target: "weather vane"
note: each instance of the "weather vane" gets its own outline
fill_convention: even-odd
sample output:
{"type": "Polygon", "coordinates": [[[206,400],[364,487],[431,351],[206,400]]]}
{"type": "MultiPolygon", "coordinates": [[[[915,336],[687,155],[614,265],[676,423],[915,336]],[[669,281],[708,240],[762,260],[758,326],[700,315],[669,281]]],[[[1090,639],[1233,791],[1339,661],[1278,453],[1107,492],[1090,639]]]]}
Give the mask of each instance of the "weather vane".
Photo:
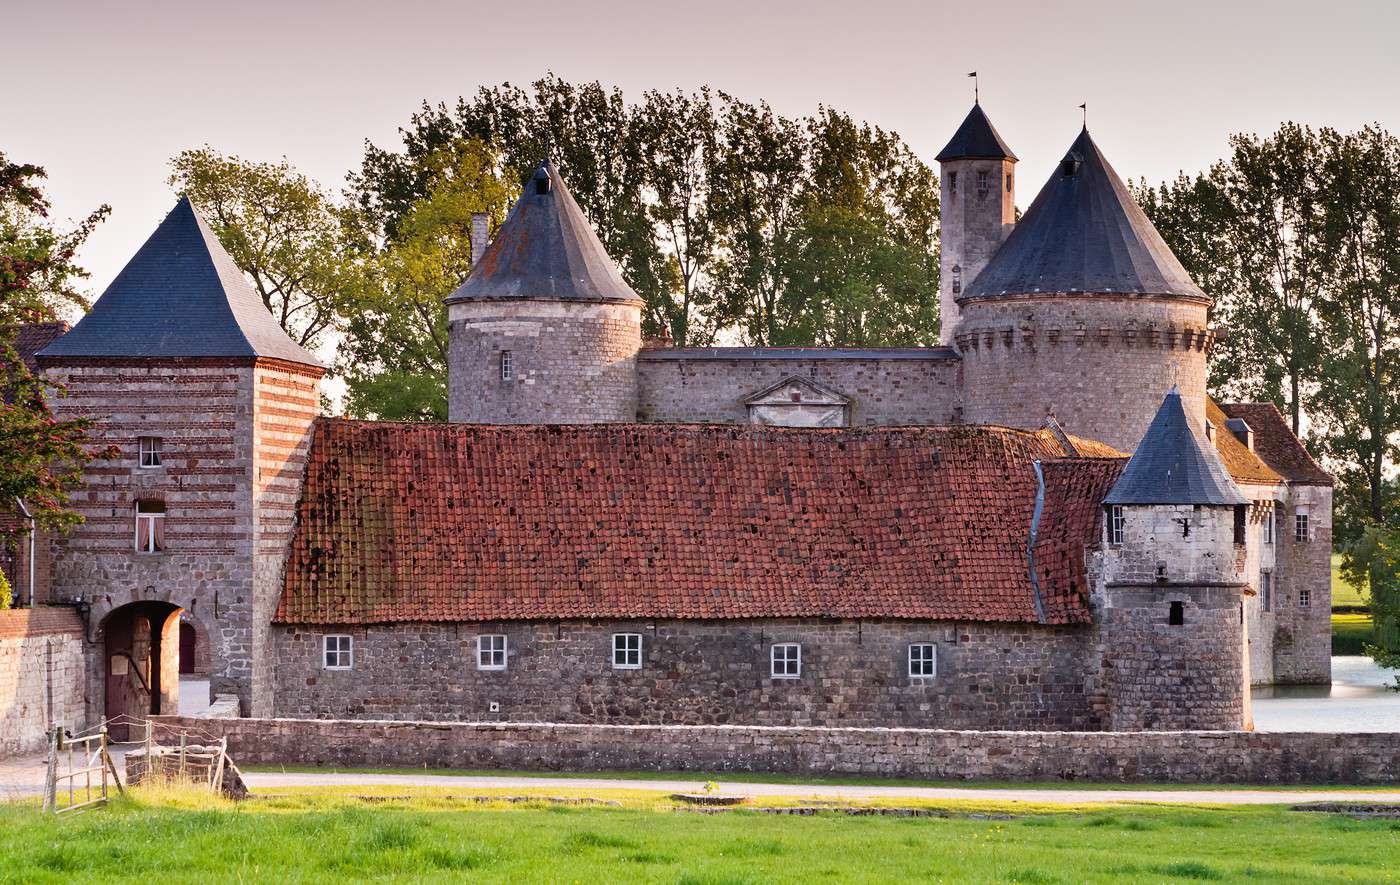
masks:
{"type": "Polygon", "coordinates": [[[1083,113],[1082,118],[1082,124],[1085,129],[1087,129],[1087,101],[1078,106],[1083,113]]]}
{"type": "Polygon", "coordinates": [[[980,103],[980,96],[978,76],[977,71],[969,72],[967,76],[974,79],[974,103],[976,104],[980,103]]]}

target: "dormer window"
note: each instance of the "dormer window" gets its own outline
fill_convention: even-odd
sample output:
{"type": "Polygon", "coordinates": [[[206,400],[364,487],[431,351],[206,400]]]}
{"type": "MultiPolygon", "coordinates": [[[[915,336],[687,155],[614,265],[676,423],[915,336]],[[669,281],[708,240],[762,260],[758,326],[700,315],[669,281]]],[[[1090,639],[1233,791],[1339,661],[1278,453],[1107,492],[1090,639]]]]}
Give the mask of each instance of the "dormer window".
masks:
{"type": "Polygon", "coordinates": [[[166,508],[164,502],[152,500],[138,500],[135,505],[135,550],[140,553],[156,553],[164,550],[163,529],[166,508]]]}
{"type": "Polygon", "coordinates": [[[138,437],[139,467],[144,468],[153,468],[160,467],[162,463],[162,438],[151,436],[138,437]]]}

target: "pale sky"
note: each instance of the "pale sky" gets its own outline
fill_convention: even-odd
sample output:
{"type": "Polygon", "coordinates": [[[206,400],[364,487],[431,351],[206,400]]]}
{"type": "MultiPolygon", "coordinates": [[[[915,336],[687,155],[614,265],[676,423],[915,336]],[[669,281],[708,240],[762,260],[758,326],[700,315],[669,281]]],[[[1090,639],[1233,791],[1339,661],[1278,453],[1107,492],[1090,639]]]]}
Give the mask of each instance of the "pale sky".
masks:
{"type": "Polygon", "coordinates": [[[254,160],[286,159],[333,190],[361,159],[364,139],[389,147],[420,101],[443,102],[502,81],[526,84],[551,69],[567,80],[615,84],[634,100],[644,89],[713,86],[799,117],[823,102],[899,133],[928,164],[971,106],[970,70],[981,72],[983,105],[1020,160],[1018,203],[1023,209],[1078,132],[1080,102],[1088,101],[1090,130],[1121,175],[1155,181],[1220,159],[1231,131],[1269,131],[1284,119],[1348,129],[1373,120],[1400,132],[1400,0],[1175,0],[946,2],[714,0],[710,2],[500,3],[405,0],[375,3],[244,0],[238,3],[5,0],[6,47],[0,60],[0,148],[14,161],[45,165],[56,219],[77,218],[104,201],[114,209],[80,256],[100,293],[173,204],[166,163],[177,151],[204,144],[254,160]]]}

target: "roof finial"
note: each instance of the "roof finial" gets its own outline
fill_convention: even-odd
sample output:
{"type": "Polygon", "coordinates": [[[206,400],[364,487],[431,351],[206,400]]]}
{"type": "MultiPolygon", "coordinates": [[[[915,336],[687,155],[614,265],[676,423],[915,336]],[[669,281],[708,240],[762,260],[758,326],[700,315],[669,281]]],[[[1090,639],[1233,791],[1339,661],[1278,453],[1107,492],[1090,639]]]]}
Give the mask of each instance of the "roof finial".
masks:
{"type": "Polygon", "coordinates": [[[1087,101],[1078,106],[1081,110],[1083,115],[1082,124],[1083,129],[1087,131],[1087,101]]]}
{"type": "Polygon", "coordinates": [[[980,93],[978,77],[978,73],[974,70],[973,72],[969,72],[967,76],[974,79],[974,104],[980,104],[980,93]]]}

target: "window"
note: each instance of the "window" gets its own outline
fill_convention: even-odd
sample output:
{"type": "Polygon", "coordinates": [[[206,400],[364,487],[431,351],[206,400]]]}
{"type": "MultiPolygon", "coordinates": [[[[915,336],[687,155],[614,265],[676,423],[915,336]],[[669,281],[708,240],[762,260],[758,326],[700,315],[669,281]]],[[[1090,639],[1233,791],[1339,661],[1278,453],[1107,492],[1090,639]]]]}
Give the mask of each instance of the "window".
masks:
{"type": "Polygon", "coordinates": [[[987,171],[979,171],[977,174],[977,188],[979,197],[985,197],[990,189],[989,180],[989,176],[987,171]]]}
{"type": "Polygon", "coordinates": [[[1108,540],[1111,545],[1120,545],[1124,543],[1125,533],[1125,517],[1123,505],[1109,505],[1108,510],[1108,540]]]}
{"type": "Polygon", "coordinates": [[[1275,531],[1275,511],[1271,506],[1266,512],[1263,528],[1264,544],[1273,544],[1275,531]]]}
{"type": "Polygon", "coordinates": [[[340,670],[347,670],[353,667],[353,654],[352,637],[348,635],[326,635],[323,640],[323,655],[325,669],[340,670]]]}
{"type": "Polygon", "coordinates": [[[1236,505],[1234,509],[1234,544],[1242,546],[1246,544],[1247,514],[1247,505],[1236,505]]]}
{"type": "Polygon", "coordinates": [[[505,670],[507,665],[507,637],[501,633],[490,635],[478,635],[477,640],[477,653],[478,657],[477,668],[481,670],[505,670]]]}
{"type": "Polygon", "coordinates": [[[139,461],[139,468],[152,468],[161,466],[162,462],[161,457],[161,438],[148,436],[138,437],[139,461]]]}
{"type": "Polygon", "coordinates": [[[140,500],[135,503],[135,548],[137,552],[148,553],[164,551],[163,528],[166,507],[163,501],[140,500]]]}
{"type": "Polygon", "coordinates": [[[801,645],[796,643],[782,643],[773,645],[771,649],[771,674],[772,678],[795,679],[801,676],[801,645]]]}
{"type": "Polygon", "coordinates": [[[1309,514],[1305,512],[1295,512],[1295,541],[1300,542],[1306,542],[1310,540],[1309,514]]]}
{"type": "Polygon", "coordinates": [[[613,634],[613,650],[612,665],[614,669],[641,669],[641,656],[642,638],[641,634],[629,633],[613,634]]]}
{"type": "Polygon", "coordinates": [[[1180,601],[1173,601],[1169,603],[1169,613],[1168,624],[1171,626],[1179,626],[1184,625],[1184,603],[1180,601]]]}
{"type": "Polygon", "coordinates": [[[1306,589],[1300,589],[1298,596],[1298,605],[1302,608],[1310,608],[1310,590],[1306,589]]]}
{"type": "Polygon", "coordinates": [[[955,195],[957,192],[957,171],[949,172],[949,181],[950,193],[955,195]]]}
{"type": "Polygon", "coordinates": [[[513,379],[513,356],[511,351],[507,350],[503,350],[500,354],[500,361],[499,363],[501,380],[508,381],[513,379]]]}
{"type": "Polygon", "coordinates": [[[1012,189],[1013,183],[1013,178],[1011,173],[1007,173],[1005,179],[1006,189],[1009,193],[1012,189]]]}
{"type": "Polygon", "coordinates": [[[908,654],[908,671],[910,677],[932,677],[936,675],[936,646],[931,643],[918,643],[909,645],[908,654]]]}
{"type": "Polygon", "coordinates": [[[1270,571],[1261,571],[1260,576],[1260,591],[1262,608],[1264,612],[1272,611],[1272,576],[1270,571]]]}

